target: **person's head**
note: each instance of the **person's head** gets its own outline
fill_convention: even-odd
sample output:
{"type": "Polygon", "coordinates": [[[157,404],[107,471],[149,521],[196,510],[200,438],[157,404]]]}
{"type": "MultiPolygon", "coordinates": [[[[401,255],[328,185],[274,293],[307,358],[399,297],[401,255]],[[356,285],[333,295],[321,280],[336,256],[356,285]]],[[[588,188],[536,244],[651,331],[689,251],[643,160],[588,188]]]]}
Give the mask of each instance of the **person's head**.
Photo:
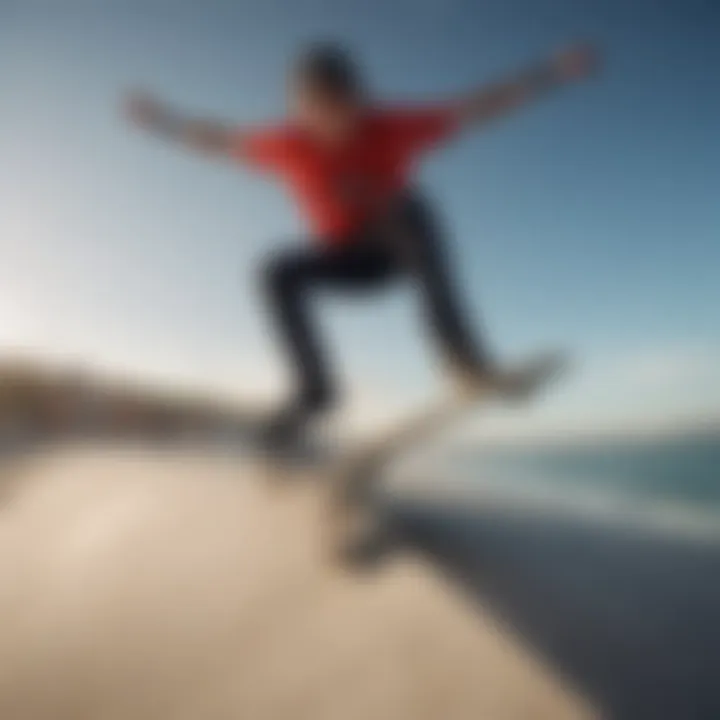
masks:
{"type": "Polygon", "coordinates": [[[350,53],[339,44],[323,42],[310,45],[297,56],[291,75],[290,88],[290,101],[293,113],[302,124],[312,131],[331,138],[340,137],[352,129],[360,113],[365,100],[365,90],[360,71],[350,53]]]}

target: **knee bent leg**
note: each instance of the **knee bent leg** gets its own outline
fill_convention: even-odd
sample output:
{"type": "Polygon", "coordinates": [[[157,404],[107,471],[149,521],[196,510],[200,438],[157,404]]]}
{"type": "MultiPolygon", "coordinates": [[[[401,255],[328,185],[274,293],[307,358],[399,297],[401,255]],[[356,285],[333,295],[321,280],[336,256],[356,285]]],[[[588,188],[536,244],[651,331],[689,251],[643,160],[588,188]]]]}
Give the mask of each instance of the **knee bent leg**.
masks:
{"type": "Polygon", "coordinates": [[[262,272],[262,281],[263,289],[273,295],[282,293],[293,286],[297,277],[297,273],[293,264],[283,257],[274,257],[267,261],[262,272]]]}

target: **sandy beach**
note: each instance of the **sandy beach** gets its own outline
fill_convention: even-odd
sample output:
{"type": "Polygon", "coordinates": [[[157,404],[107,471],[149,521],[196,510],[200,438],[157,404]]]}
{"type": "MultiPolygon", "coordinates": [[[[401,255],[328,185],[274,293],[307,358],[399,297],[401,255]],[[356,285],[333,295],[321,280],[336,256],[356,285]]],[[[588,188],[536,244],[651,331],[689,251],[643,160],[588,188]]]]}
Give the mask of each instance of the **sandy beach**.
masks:
{"type": "Polygon", "coordinates": [[[409,552],[393,558],[380,572],[364,577],[348,573],[329,562],[317,484],[273,485],[258,468],[233,458],[201,453],[65,448],[34,457],[5,475],[0,533],[0,716],[5,720],[144,720],[329,718],[521,720],[595,717],[586,704],[537,656],[495,622],[494,615],[460,592],[428,560],[409,552]]]}

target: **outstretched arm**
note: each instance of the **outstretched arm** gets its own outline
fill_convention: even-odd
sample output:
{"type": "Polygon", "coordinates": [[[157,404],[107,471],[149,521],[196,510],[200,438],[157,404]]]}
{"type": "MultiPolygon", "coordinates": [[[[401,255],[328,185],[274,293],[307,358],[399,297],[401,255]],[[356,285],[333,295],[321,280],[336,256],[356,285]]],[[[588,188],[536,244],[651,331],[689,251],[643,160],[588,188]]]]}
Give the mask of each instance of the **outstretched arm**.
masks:
{"type": "Polygon", "coordinates": [[[129,119],[137,125],[161,137],[176,141],[194,150],[216,155],[225,155],[242,156],[243,134],[239,129],[220,122],[189,117],[176,111],[147,93],[133,92],[125,98],[125,111],[129,119]]]}
{"type": "Polygon", "coordinates": [[[591,75],[599,66],[599,57],[597,52],[591,45],[574,45],[531,67],[513,78],[477,90],[457,100],[455,106],[458,123],[462,126],[469,126],[491,120],[503,115],[534,99],[571,82],[579,81],[591,75]]]}

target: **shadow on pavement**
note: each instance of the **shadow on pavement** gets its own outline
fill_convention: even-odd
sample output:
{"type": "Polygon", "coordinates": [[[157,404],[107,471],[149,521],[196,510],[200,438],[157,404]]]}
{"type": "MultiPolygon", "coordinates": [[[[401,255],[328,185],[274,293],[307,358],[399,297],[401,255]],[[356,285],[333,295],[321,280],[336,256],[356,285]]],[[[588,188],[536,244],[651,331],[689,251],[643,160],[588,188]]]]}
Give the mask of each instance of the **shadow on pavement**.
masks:
{"type": "Polygon", "coordinates": [[[587,697],[605,717],[622,720],[710,720],[720,718],[720,542],[624,528],[595,520],[526,513],[447,507],[441,509],[408,504],[398,510],[409,539],[449,576],[511,628],[531,649],[587,697]]]}

